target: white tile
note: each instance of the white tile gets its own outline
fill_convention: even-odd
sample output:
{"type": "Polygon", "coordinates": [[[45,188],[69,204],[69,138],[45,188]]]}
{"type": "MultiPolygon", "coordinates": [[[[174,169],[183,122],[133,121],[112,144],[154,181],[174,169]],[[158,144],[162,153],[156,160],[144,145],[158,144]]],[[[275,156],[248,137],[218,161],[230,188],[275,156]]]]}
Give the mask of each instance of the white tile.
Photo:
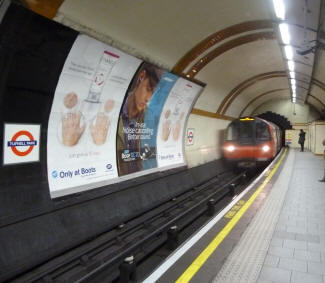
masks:
{"type": "Polygon", "coordinates": [[[307,242],[303,241],[291,240],[286,240],[288,239],[284,240],[283,247],[295,249],[307,250],[307,242]]]}
{"type": "Polygon", "coordinates": [[[314,251],[319,252],[317,251],[321,252],[325,252],[325,244],[321,243],[320,244],[316,243],[309,243],[308,241],[307,245],[307,249],[310,251],[314,251]]]}
{"type": "Polygon", "coordinates": [[[280,258],[279,267],[280,268],[291,270],[299,271],[303,272],[307,272],[307,261],[300,260],[287,258],[280,258]]]}
{"type": "Polygon", "coordinates": [[[292,274],[291,281],[293,283],[324,283],[321,275],[319,275],[307,273],[295,271],[294,270],[292,274]]]}
{"type": "Polygon", "coordinates": [[[299,241],[304,241],[309,242],[320,243],[320,237],[319,235],[309,234],[296,234],[295,239],[299,241]]]}
{"type": "Polygon", "coordinates": [[[283,244],[284,240],[279,238],[272,238],[271,243],[270,241],[270,246],[284,247],[283,246],[283,244]]]}
{"type": "Polygon", "coordinates": [[[325,275],[325,263],[309,262],[308,263],[308,273],[316,274],[325,275]]]}
{"type": "Polygon", "coordinates": [[[291,272],[291,271],[283,269],[271,267],[264,266],[261,271],[260,275],[260,279],[263,280],[268,280],[274,282],[274,281],[285,282],[290,282],[291,272]]]}
{"type": "Polygon", "coordinates": [[[276,256],[271,255],[267,255],[265,259],[264,264],[266,266],[276,267],[278,265],[280,258],[276,256]]]}
{"type": "Polygon", "coordinates": [[[321,253],[319,252],[315,252],[303,250],[295,250],[294,253],[294,258],[301,260],[312,261],[316,262],[320,262],[321,260],[321,253]]]}
{"type": "Polygon", "coordinates": [[[293,258],[293,255],[294,249],[287,248],[281,247],[273,247],[271,245],[268,251],[268,254],[281,257],[293,258]]]}
{"type": "Polygon", "coordinates": [[[287,229],[286,230],[287,232],[298,233],[304,234],[308,232],[306,227],[302,227],[292,226],[287,225],[287,229]]]}
{"type": "Polygon", "coordinates": [[[290,239],[294,240],[296,235],[295,233],[284,231],[275,231],[273,237],[275,238],[286,239],[290,239]]]}

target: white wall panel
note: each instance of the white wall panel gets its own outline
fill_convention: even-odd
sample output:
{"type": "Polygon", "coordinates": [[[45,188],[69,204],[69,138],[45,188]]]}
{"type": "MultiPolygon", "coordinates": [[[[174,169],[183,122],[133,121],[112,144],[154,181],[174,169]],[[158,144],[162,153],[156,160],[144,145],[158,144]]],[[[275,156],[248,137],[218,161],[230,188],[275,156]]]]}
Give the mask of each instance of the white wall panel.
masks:
{"type": "Polygon", "coordinates": [[[195,130],[194,139],[194,145],[185,145],[185,153],[187,161],[189,167],[194,167],[208,162],[217,159],[221,158],[221,145],[223,141],[225,130],[230,121],[222,120],[191,114],[189,118],[187,128],[192,128],[195,130]]]}

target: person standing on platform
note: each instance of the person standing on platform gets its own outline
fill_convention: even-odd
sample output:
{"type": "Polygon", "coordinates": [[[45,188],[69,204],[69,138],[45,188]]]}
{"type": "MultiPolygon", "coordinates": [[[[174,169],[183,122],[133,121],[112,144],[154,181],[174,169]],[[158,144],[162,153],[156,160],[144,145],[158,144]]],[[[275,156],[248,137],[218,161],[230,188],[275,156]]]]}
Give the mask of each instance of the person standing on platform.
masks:
{"type": "MultiPolygon", "coordinates": [[[[318,181],[322,182],[325,182],[325,167],[324,169],[324,175],[322,179],[318,181]]],[[[325,146],[325,140],[324,138],[322,142],[323,146],[325,146]]],[[[325,151],[324,149],[323,155],[324,161],[325,159],[325,151]]]]}
{"type": "Polygon", "coordinates": [[[306,134],[301,128],[300,130],[298,143],[300,144],[301,148],[301,152],[305,151],[304,150],[305,134],[306,134]]]}

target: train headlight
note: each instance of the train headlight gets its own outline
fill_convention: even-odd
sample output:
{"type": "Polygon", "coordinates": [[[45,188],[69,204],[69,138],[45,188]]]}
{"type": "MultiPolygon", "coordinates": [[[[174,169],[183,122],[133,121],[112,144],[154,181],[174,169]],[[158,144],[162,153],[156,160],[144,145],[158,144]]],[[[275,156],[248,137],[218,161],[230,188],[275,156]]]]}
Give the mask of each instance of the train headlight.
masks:
{"type": "Polygon", "coordinates": [[[263,152],[268,152],[270,149],[271,148],[267,145],[264,145],[262,148],[263,152]]]}
{"type": "Polygon", "coordinates": [[[236,148],[232,145],[228,145],[230,146],[226,146],[226,149],[225,147],[226,151],[231,152],[233,152],[235,149],[236,148]]]}

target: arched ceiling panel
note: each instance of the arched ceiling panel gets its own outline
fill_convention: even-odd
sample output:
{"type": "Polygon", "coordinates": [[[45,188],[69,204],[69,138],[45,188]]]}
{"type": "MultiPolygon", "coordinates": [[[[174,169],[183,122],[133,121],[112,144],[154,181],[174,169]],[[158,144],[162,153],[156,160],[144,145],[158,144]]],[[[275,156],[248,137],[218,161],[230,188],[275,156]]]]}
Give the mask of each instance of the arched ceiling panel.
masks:
{"type": "Polygon", "coordinates": [[[159,1],[155,0],[127,0],[121,1],[115,0],[90,1],[86,0],[66,0],[59,9],[59,16],[74,22],[80,23],[121,43],[133,47],[135,53],[161,63],[171,69],[185,53],[205,38],[219,30],[243,22],[260,19],[270,19],[270,7],[267,1],[246,0],[242,1],[232,0],[207,1],[181,0],[176,1],[170,0],[159,1]]]}
{"type": "Polygon", "coordinates": [[[222,55],[229,50],[234,48],[238,48],[239,46],[260,40],[268,40],[275,39],[274,31],[262,31],[248,34],[241,35],[233,39],[227,41],[221,44],[215,48],[212,48],[212,50],[207,52],[196,62],[191,67],[186,73],[186,77],[190,78],[195,76],[198,72],[217,57],[222,55]]]}
{"type": "Polygon", "coordinates": [[[274,90],[275,86],[278,88],[283,89],[288,88],[288,82],[287,78],[283,77],[270,77],[262,80],[258,81],[244,90],[232,103],[224,114],[226,115],[233,116],[239,116],[240,113],[243,108],[243,106],[256,97],[260,94],[265,92],[268,91],[274,90]]]}
{"type": "Polygon", "coordinates": [[[325,77],[325,50],[323,50],[319,48],[317,53],[317,57],[316,57],[314,70],[313,77],[318,80],[323,81],[325,81],[324,79],[325,77]]]}
{"type": "Polygon", "coordinates": [[[325,104],[319,99],[315,96],[311,94],[310,94],[307,99],[307,103],[308,103],[314,106],[315,109],[320,113],[324,112],[325,110],[325,104]]]}
{"type": "Polygon", "coordinates": [[[257,20],[251,21],[244,22],[227,27],[212,34],[207,37],[195,46],[182,57],[173,68],[173,72],[180,74],[181,73],[187,73],[190,67],[199,61],[203,62],[202,57],[213,49],[217,46],[228,41],[235,37],[240,35],[252,33],[261,30],[268,30],[273,32],[273,24],[271,20],[257,20]]]}
{"type": "Polygon", "coordinates": [[[260,94],[249,101],[248,102],[241,111],[239,115],[240,116],[250,115],[256,107],[265,101],[267,101],[271,98],[278,97],[280,96],[282,100],[284,96],[285,97],[290,97],[290,92],[289,88],[282,88],[284,89],[279,88],[281,89],[276,89],[270,90],[260,94]]]}
{"type": "Polygon", "coordinates": [[[253,77],[261,73],[270,72],[284,68],[283,63],[280,57],[280,51],[276,41],[274,40],[259,40],[229,50],[213,60],[201,70],[195,78],[208,83],[204,91],[200,97],[195,107],[206,110],[216,112],[220,104],[228,94],[232,91],[234,87],[240,84],[249,78],[253,77]],[[254,56],[252,56],[252,50],[254,50],[254,56]],[[237,64],[234,66],[234,61],[237,64]]]}
{"type": "MultiPolygon", "coordinates": [[[[312,95],[324,103],[325,103],[325,87],[324,89],[318,84],[314,84],[314,82],[311,86],[310,94],[312,95]]],[[[307,98],[308,100],[308,97],[307,98]]]]}

